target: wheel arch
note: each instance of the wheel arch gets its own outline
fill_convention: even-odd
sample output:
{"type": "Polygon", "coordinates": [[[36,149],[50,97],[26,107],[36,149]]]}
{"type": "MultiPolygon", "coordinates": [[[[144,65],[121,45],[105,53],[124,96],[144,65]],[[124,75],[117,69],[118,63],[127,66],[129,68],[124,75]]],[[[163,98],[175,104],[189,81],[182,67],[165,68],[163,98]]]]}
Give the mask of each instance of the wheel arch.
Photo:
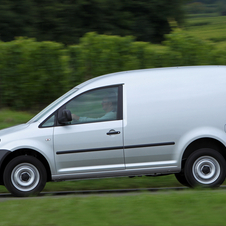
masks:
{"type": "Polygon", "coordinates": [[[48,162],[44,156],[40,153],[32,149],[28,149],[24,148],[26,149],[19,149],[14,151],[7,155],[5,159],[3,161],[0,168],[0,184],[4,185],[3,180],[3,175],[6,165],[14,158],[19,156],[26,155],[32,156],[36,158],[41,161],[44,166],[46,170],[47,176],[47,181],[51,181],[52,180],[50,167],[48,162]]]}
{"type": "Polygon", "coordinates": [[[203,148],[210,148],[214,149],[220,153],[224,158],[226,161],[226,148],[223,143],[222,143],[218,140],[213,138],[209,138],[207,137],[205,138],[200,138],[194,141],[188,145],[183,154],[182,159],[182,163],[181,167],[183,170],[185,163],[186,159],[194,152],[198,149],[203,148]]]}

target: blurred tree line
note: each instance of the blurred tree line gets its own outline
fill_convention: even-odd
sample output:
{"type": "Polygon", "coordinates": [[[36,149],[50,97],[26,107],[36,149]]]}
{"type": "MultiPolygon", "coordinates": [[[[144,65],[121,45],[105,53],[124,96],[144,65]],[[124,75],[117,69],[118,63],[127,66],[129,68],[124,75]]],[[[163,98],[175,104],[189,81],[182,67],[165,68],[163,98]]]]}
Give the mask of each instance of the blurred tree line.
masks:
{"type": "Polygon", "coordinates": [[[195,14],[212,13],[217,13],[222,16],[225,16],[226,14],[226,0],[188,0],[186,5],[185,8],[186,12],[190,14],[195,14]]]}
{"type": "Polygon", "coordinates": [[[156,43],[160,43],[164,38],[164,34],[170,33],[171,30],[168,19],[176,20],[178,24],[182,24],[185,16],[183,9],[184,2],[188,0],[0,0],[0,39],[3,41],[10,41],[19,36],[34,37],[39,41],[49,40],[59,42],[68,45],[78,43],[80,38],[87,32],[95,31],[101,34],[126,36],[131,35],[140,41],[146,41],[156,43]]]}
{"type": "Polygon", "coordinates": [[[190,0],[186,1],[190,4],[190,3],[199,2],[206,4],[214,4],[218,2],[220,0],[190,0]]]}

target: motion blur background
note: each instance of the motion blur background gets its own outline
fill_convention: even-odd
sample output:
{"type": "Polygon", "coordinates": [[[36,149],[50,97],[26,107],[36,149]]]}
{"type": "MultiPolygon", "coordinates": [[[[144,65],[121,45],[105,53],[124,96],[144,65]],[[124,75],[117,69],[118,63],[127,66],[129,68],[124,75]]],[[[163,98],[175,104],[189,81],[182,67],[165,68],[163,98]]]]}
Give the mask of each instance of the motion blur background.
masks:
{"type": "MultiPolygon", "coordinates": [[[[86,80],[103,74],[127,70],[159,67],[197,65],[226,65],[226,0],[197,0],[193,1],[185,0],[0,0],[0,129],[28,121],[36,113],[55,99],[76,85],[86,80]]],[[[179,225],[226,225],[225,220],[226,203],[225,189],[220,190],[190,190],[183,192],[163,192],[134,195],[111,195],[54,198],[50,197],[9,200],[1,198],[0,207],[0,226],[25,225],[116,225],[179,225]]],[[[49,181],[43,191],[69,191],[161,187],[175,187],[182,186],[173,175],[159,177],[114,178],[79,181],[71,181],[54,183],[49,181]]],[[[0,193],[8,192],[4,186],[0,186],[0,193]]]]}
{"type": "Polygon", "coordinates": [[[127,70],[160,67],[194,65],[221,65],[226,63],[226,27],[225,23],[226,7],[226,0],[199,0],[193,1],[183,0],[63,0],[0,0],[0,109],[9,109],[31,111],[37,112],[69,89],[86,80],[103,74],[127,70]]]}

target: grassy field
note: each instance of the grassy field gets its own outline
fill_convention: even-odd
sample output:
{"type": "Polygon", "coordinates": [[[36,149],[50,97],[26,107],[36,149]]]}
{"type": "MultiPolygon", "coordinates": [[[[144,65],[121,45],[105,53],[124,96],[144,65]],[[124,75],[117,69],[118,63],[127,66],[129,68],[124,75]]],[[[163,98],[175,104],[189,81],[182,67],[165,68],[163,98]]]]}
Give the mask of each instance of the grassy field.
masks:
{"type": "Polygon", "coordinates": [[[219,48],[226,47],[226,16],[217,16],[207,15],[204,17],[191,17],[187,18],[187,20],[186,24],[184,28],[188,33],[201,39],[202,39],[213,42],[215,46],[219,48]]]}
{"type": "MultiPolygon", "coordinates": [[[[146,176],[140,177],[130,178],[126,177],[114,178],[99,179],[87,180],[74,181],[52,182],[48,182],[45,187],[43,191],[43,192],[64,191],[70,191],[93,190],[97,190],[114,189],[147,188],[173,187],[178,187],[182,186],[176,179],[173,174],[168,176],[156,177],[144,177],[146,176]]],[[[0,193],[8,193],[7,189],[3,186],[0,186],[0,193]]]]}
{"type": "Polygon", "coordinates": [[[11,111],[13,110],[4,109],[0,109],[0,129],[6,128],[12,126],[20,124],[25,123],[31,119],[34,115],[35,114],[25,112],[11,111]]]}
{"type": "Polygon", "coordinates": [[[226,205],[226,192],[222,190],[221,191],[199,190],[195,191],[187,190],[189,191],[171,192],[145,193],[125,195],[105,195],[85,196],[81,197],[77,196],[57,197],[49,197],[8,200],[1,200],[0,205],[0,226],[62,226],[78,226],[82,225],[97,226],[168,226],[221,226],[226,225],[225,217],[226,205]]]}

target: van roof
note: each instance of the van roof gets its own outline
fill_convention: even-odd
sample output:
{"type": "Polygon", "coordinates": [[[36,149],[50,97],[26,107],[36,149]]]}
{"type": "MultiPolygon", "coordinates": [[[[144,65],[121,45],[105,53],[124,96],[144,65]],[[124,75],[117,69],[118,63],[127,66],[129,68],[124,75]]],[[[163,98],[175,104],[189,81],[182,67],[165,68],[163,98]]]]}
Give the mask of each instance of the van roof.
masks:
{"type": "Polygon", "coordinates": [[[81,88],[95,82],[95,83],[99,81],[97,80],[102,80],[103,78],[107,78],[116,77],[128,74],[132,74],[136,73],[143,74],[149,72],[154,72],[162,70],[166,70],[169,72],[171,72],[179,69],[188,70],[199,69],[204,70],[217,69],[215,68],[221,69],[219,68],[226,69],[226,66],[222,65],[209,65],[207,66],[187,66],[171,67],[155,68],[143,69],[133,70],[118,72],[107,74],[90,79],[76,86],[76,88],[81,88]]]}

